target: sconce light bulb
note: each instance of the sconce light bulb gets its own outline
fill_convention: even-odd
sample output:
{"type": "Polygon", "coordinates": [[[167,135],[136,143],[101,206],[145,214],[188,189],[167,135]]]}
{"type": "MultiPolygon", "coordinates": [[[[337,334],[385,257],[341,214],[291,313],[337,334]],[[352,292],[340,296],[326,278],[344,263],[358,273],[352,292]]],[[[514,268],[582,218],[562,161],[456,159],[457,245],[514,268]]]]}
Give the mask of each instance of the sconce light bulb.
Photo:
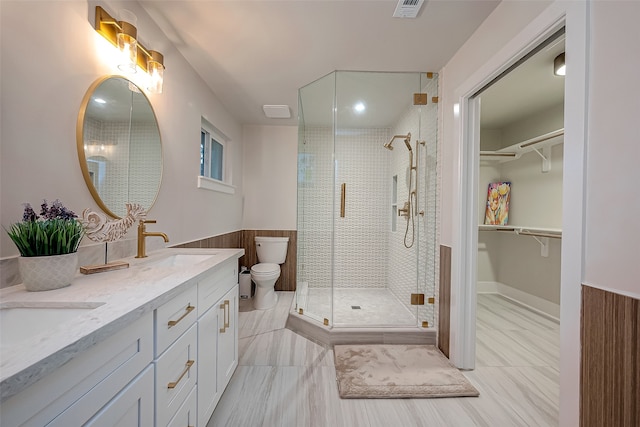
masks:
{"type": "Polygon", "coordinates": [[[134,26],[123,21],[119,21],[123,30],[117,34],[117,40],[118,48],[121,53],[121,59],[118,68],[124,72],[135,73],[136,71],[137,57],[137,42],[136,38],[137,34],[137,30],[134,26]]]}
{"type": "Polygon", "coordinates": [[[156,51],[151,50],[150,53],[151,57],[148,61],[147,65],[149,77],[149,83],[148,90],[152,93],[158,94],[162,93],[163,87],[163,78],[164,70],[163,59],[163,55],[156,51]]]}
{"type": "Polygon", "coordinates": [[[153,93],[162,93],[163,83],[163,74],[164,68],[161,64],[155,63],[150,62],[149,73],[150,76],[149,91],[153,93]]]}

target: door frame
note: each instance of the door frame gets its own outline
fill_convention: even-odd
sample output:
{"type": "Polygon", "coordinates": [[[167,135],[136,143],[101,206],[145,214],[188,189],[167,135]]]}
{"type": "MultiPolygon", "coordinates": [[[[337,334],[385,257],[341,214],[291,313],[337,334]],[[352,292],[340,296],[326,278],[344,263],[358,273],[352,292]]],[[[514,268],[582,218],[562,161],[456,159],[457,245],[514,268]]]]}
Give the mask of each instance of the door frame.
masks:
{"type": "Polygon", "coordinates": [[[589,57],[588,53],[589,3],[555,1],[454,91],[454,115],[458,115],[454,129],[459,157],[456,165],[458,178],[453,188],[457,195],[455,202],[459,208],[452,211],[452,237],[453,247],[451,273],[451,316],[450,359],[460,369],[475,369],[477,246],[478,242],[477,219],[479,152],[479,139],[473,131],[478,115],[477,101],[472,98],[481,89],[529,52],[564,26],[568,73],[565,79],[565,130],[562,215],[563,233],[561,272],[561,303],[560,394],[563,399],[560,409],[560,425],[578,425],[579,416],[580,352],[579,322],[580,316],[580,289],[584,259],[584,240],[588,98],[588,79],[589,57]]]}

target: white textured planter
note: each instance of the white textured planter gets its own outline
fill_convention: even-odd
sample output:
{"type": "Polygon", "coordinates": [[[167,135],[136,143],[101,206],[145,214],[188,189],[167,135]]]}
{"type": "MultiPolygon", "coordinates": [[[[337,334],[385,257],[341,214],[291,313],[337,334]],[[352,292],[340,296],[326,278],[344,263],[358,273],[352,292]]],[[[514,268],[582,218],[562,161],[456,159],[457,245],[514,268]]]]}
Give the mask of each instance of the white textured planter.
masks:
{"type": "Polygon", "coordinates": [[[78,264],[78,259],[77,252],[69,254],[37,257],[19,257],[19,268],[23,283],[28,291],[43,291],[56,289],[65,287],[70,285],[76,273],[78,264]]]}

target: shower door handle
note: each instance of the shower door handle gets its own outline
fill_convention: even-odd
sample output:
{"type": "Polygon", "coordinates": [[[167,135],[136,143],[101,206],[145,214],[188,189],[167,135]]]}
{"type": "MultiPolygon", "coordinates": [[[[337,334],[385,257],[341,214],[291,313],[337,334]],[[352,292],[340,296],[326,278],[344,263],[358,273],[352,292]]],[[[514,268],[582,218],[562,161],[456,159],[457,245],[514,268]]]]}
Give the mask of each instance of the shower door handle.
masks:
{"type": "Polygon", "coordinates": [[[340,213],[340,217],[343,218],[345,217],[345,213],[346,193],[346,183],[342,183],[341,188],[341,198],[340,213]]]}

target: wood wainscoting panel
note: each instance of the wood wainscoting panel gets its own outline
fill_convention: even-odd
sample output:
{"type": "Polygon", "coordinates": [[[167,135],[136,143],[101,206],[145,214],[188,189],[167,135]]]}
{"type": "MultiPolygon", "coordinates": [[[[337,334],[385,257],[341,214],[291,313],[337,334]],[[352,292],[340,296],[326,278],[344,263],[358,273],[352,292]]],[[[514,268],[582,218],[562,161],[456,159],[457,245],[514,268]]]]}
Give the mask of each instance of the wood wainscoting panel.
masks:
{"type": "Polygon", "coordinates": [[[581,334],[582,357],[581,362],[580,427],[594,427],[609,426],[632,427],[640,426],[640,300],[591,287],[583,284],[582,289],[581,334]]]}
{"type": "Polygon", "coordinates": [[[439,283],[439,302],[438,306],[439,310],[438,321],[438,346],[444,355],[449,357],[450,335],[450,306],[451,284],[451,248],[440,244],[440,260],[439,283]]]}
{"type": "Polygon", "coordinates": [[[257,236],[274,237],[289,237],[289,241],[286,259],[285,263],[281,267],[281,274],[275,286],[275,291],[296,291],[296,285],[297,246],[297,230],[243,230],[243,245],[245,252],[245,257],[242,265],[250,267],[258,262],[254,238],[257,236]]]}
{"type": "Polygon", "coordinates": [[[198,240],[174,246],[174,248],[242,248],[242,230],[228,233],[198,240]]]}
{"type": "Polygon", "coordinates": [[[275,291],[296,291],[297,241],[297,230],[242,230],[206,238],[174,246],[176,248],[245,248],[245,255],[239,259],[239,264],[249,268],[258,262],[254,240],[255,236],[282,237],[289,237],[289,243],[287,253],[286,261],[281,267],[281,275],[276,284],[275,291]]]}
{"type": "MultiPolygon", "coordinates": [[[[172,246],[176,248],[242,248],[242,231],[238,229],[238,231],[227,233],[221,235],[205,238],[179,245],[172,246]]],[[[243,261],[244,257],[239,257],[239,265],[243,265],[243,261]]]]}

